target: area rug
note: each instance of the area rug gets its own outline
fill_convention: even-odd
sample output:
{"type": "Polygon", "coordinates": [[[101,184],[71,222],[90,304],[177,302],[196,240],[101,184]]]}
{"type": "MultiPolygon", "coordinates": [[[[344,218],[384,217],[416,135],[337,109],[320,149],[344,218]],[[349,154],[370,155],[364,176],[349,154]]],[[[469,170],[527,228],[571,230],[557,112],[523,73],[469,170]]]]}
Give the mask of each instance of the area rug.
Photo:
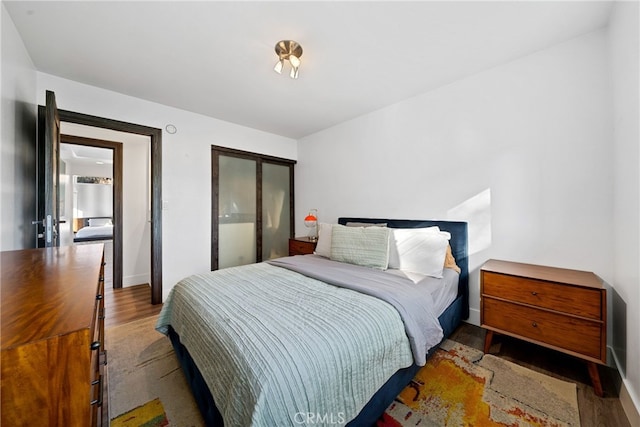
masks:
{"type": "Polygon", "coordinates": [[[110,427],[165,427],[169,425],[169,423],[163,406],[160,400],[156,398],[139,407],[135,408],[116,417],[110,421],[110,427]]]}
{"type": "MultiPolygon", "coordinates": [[[[378,427],[440,426],[514,426],[523,427],[527,426],[576,427],[580,425],[575,384],[558,380],[455,342],[447,340],[389,407],[378,423],[378,427]]],[[[107,329],[109,409],[110,419],[127,419],[136,414],[136,410],[149,405],[156,400],[163,407],[168,426],[191,427],[203,427],[204,423],[190,391],[168,338],[154,330],[156,316],[107,329]]],[[[140,416],[139,421],[129,420],[134,424],[123,424],[122,427],[149,427],[157,425],[144,423],[155,418],[161,413],[156,409],[155,416],[140,416]]]]}
{"type": "Polygon", "coordinates": [[[158,427],[163,425],[185,427],[203,427],[204,423],[177,360],[169,339],[154,329],[157,317],[155,316],[106,329],[106,348],[108,352],[108,371],[109,417],[113,423],[128,420],[129,424],[120,424],[124,427],[158,427]],[[160,411],[166,416],[167,424],[146,424],[150,422],[162,422],[160,411]],[[150,408],[153,412],[140,416],[140,411],[150,408]]]}
{"type": "Polygon", "coordinates": [[[580,426],[576,385],[541,374],[494,356],[452,341],[445,341],[416,376],[411,384],[405,388],[379,421],[377,427],[424,426],[472,426],[476,427],[491,426],[554,426],[580,426]]]}

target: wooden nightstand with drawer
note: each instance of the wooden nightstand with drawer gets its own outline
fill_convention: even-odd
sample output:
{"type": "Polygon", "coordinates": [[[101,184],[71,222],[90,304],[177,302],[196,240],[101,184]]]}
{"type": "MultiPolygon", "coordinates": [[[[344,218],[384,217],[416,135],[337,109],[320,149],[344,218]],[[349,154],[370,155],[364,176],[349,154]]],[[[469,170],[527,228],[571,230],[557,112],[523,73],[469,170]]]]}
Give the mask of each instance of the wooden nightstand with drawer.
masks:
{"type": "Polygon", "coordinates": [[[494,333],[500,333],[521,339],[578,357],[586,361],[595,392],[599,396],[603,395],[597,364],[606,364],[606,292],[601,279],[593,273],[589,272],[494,260],[488,260],[480,270],[481,314],[481,326],[487,330],[483,352],[488,353],[494,333]]]}
{"type": "Polygon", "coordinates": [[[289,239],[289,256],[300,255],[313,254],[317,243],[317,240],[312,241],[309,237],[297,237],[289,239]]]}

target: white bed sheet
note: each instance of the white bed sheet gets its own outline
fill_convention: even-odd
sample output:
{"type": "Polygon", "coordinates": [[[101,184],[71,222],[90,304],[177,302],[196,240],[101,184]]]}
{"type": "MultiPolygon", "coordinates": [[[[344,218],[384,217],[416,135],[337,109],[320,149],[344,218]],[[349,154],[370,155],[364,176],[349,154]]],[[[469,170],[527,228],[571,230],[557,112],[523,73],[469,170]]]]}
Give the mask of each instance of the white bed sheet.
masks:
{"type": "Polygon", "coordinates": [[[82,238],[113,237],[113,225],[106,225],[104,226],[90,226],[82,228],[76,232],[75,238],[82,238]]]}
{"type": "Polygon", "coordinates": [[[385,272],[403,277],[407,277],[415,283],[419,283],[421,287],[424,286],[426,291],[432,294],[435,310],[439,317],[447,307],[454,301],[458,293],[459,274],[454,270],[446,268],[443,271],[443,278],[436,278],[415,273],[402,271],[397,269],[389,269],[385,272]]]}

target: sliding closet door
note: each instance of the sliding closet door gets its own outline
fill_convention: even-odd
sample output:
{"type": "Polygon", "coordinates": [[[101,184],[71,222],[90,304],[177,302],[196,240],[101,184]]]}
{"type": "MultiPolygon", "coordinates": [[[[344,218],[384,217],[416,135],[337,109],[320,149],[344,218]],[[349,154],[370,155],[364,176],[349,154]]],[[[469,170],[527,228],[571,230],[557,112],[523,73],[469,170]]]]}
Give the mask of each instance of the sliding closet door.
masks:
{"type": "Polygon", "coordinates": [[[212,147],[212,270],[254,263],[288,255],[288,240],[293,234],[293,169],[294,161],[219,147],[212,147]]]}
{"type": "Polygon", "coordinates": [[[256,179],[257,175],[257,161],[240,158],[220,155],[218,185],[219,189],[218,212],[219,223],[218,228],[218,247],[220,248],[218,256],[218,268],[223,268],[247,264],[256,263],[257,221],[256,213],[257,209],[256,197],[257,191],[256,179]]]}
{"type": "Polygon", "coordinates": [[[290,208],[291,204],[290,169],[288,165],[271,164],[262,162],[262,259],[265,260],[288,256],[288,240],[291,235],[291,217],[290,208]]]}

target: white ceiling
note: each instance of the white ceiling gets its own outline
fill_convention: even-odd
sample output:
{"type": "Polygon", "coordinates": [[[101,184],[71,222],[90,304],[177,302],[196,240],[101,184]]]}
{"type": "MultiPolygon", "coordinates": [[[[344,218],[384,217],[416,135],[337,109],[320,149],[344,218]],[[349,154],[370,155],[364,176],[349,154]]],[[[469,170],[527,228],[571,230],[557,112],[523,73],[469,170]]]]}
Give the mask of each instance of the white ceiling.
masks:
{"type": "MultiPolygon", "coordinates": [[[[298,138],[498,65],[607,25],[612,2],[580,1],[472,1],[468,2],[450,1],[377,2],[359,1],[278,2],[212,1],[186,2],[112,2],[4,1],[37,69],[42,72],[292,138],[298,138]],[[278,75],[272,70],[277,58],[273,46],[281,39],[294,39],[304,48],[299,80],[291,80],[287,74],[278,75]]],[[[64,109],[63,94],[58,94],[60,107],[64,109]]]]}
{"type": "Polygon", "coordinates": [[[60,146],[60,158],[70,164],[87,165],[92,165],[97,163],[95,162],[102,162],[99,164],[113,164],[113,150],[105,148],[101,148],[89,146],[61,143],[60,146]]]}

